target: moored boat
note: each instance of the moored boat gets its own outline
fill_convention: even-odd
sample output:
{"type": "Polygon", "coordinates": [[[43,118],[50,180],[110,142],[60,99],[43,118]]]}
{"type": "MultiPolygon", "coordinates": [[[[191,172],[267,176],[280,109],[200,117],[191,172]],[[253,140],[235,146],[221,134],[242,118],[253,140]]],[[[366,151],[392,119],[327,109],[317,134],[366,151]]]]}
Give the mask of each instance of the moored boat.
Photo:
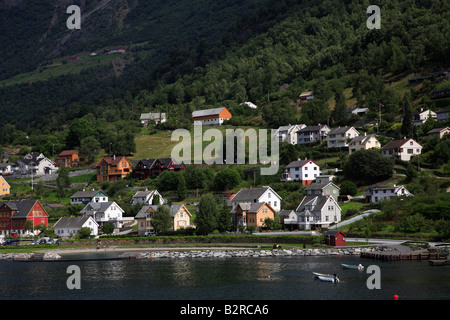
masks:
{"type": "Polygon", "coordinates": [[[318,278],[322,281],[331,282],[336,283],[334,282],[339,282],[339,278],[336,276],[318,276],[318,278]]]}
{"type": "Polygon", "coordinates": [[[341,266],[346,269],[354,269],[363,270],[364,268],[365,267],[360,264],[358,265],[351,265],[342,263],[341,266]]]}
{"type": "Polygon", "coordinates": [[[333,275],[331,274],[326,274],[314,272],[313,273],[316,278],[319,278],[320,276],[327,277],[333,277],[333,275]]]}

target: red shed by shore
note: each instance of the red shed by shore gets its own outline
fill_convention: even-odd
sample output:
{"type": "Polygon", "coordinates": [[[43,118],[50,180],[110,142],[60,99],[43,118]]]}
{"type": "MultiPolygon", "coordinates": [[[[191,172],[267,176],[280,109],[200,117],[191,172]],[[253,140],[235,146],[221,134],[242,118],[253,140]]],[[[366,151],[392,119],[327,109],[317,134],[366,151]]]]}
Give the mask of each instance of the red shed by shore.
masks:
{"type": "Polygon", "coordinates": [[[326,244],[330,246],[345,246],[346,244],[346,235],[340,231],[327,231],[325,234],[326,240],[326,244]]]}

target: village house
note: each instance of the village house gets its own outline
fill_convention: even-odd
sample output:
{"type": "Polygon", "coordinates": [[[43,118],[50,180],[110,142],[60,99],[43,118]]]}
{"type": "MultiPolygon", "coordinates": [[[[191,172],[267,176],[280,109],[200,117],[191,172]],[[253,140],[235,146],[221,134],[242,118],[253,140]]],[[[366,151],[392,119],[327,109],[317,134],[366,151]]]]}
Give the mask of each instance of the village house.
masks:
{"type": "Polygon", "coordinates": [[[325,233],[325,241],[328,246],[345,246],[346,244],[346,237],[347,237],[343,232],[339,231],[334,231],[330,230],[325,233]]]}
{"type": "Polygon", "coordinates": [[[316,97],[315,96],[313,91],[306,91],[302,92],[299,96],[299,100],[302,101],[307,101],[312,100],[316,97]]]}
{"type": "Polygon", "coordinates": [[[174,171],[185,170],[186,166],[182,163],[177,163],[174,159],[170,158],[151,159],[147,159],[139,160],[135,166],[132,172],[132,177],[135,179],[143,180],[154,177],[167,170],[174,171]]]}
{"type": "Polygon", "coordinates": [[[359,132],[353,127],[337,127],[339,128],[334,128],[329,131],[327,135],[327,146],[328,148],[335,147],[348,147],[349,145],[349,141],[356,137],[357,136],[359,136],[359,132]]]}
{"type": "Polygon", "coordinates": [[[91,217],[63,217],[58,220],[54,226],[54,233],[58,236],[64,238],[72,237],[76,236],[81,228],[89,228],[92,230],[90,235],[94,236],[98,236],[98,230],[99,224],[91,217]]]}
{"type": "Polygon", "coordinates": [[[295,211],[297,216],[291,215],[283,220],[284,224],[288,226],[293,225],[297,226],[300,229],[310,230],[322,228],[328,228],[333,223],[337,223],[341,221],[341,209],[335,199],[330,196],[318,195],[320,196],[305,196],[295,211]]]}
{"type": "Polygon", "coordinates": [[[286,142],[292,144],[297,144],[297,136],[298,138],[297,132],[301,129],[306,127],[307,126],[303,124],[297,125],[290,125],[290,124],[286,126],[282,126],[277,129],[276,133],[279,139],[279,142],[286,142]]]}
{"type": "Polygon", "coordinates": [[[349,146],[349,155],[359,150],[366,150],[374,148],[376,148],[380,149],[381,147],[380,143],[374,134],[366,135],[366,133],[363,134],[365,135],[357,136],[350,141],[349,146]]]}
{"type": "Polygon", "coordinates": [[[130,162],[123,156],[114,156],[112,157],[106,157],[100,160],[96,166],[97,172],[97,182],[106,181],[114,181],[125,178],[132,171],[130,162]]]}
{"type": "Polygon", "coordinates": [[[97,190],[93,189],[88,191],[84,190],[75,192],[70,198],[70,204],[87,204],[91,202],[108,202],[109,198],[107,194],[100,190],[97,190]]]}
{"type": "Polygon", "coordinates": [[[398,186],[394,184],[393,186],[373,186],[369,187],[366,191],[366,202],[375,203],[384,200],[388,200],[394,197],[409,196],[413,196],[404,186],[400,185],[398,186]]]}
{"type": "Polygon", "coordinates": [[[323,125],[319,124],[320,125],[312,126],[307,126],[297,131],[297,144],[305,144],[321,142],[325,139],[326,139],[327,135],[330,130],[330,129],[327,125],[323,125]]]}
{"type": "Polygon", "coordinates": [[[280,181],[284,182],[289,181],[301,181],[303,185],[308,185],[312,183],[320,174],[320,166],[312,160],[306,160],[308,159],[302,160],[299,159],[290,163],[285,167],[281,177],[280,181]]]}
{"type": "Polygon", "coordinates": [[[89,202],[80,212],[81,217],[92,217],[98,224],[100,226],[107,222],[110,222],[114,224],[115,230],[122,228],[125,222],[133,221],[133,217],[123,217],[124,211],[116,202],[107,201],[109,202],[89,202]]]}
{"type": "Polygon", "coordinates": [[[332,181],[337,177],[334,175],[330,174],[326,174],[324,175],[320,175],[316,178],[315,182],[318,183],[330,182],[332,181]]]}
{"type": "Polygon", "coordinates": [[[443,128],[438,128],[431,130],[427,133],[430,138],[433,138],[438,137],[436,138],[441,139],[445,136],[450,133],[450,127],[447,127],[443,128]]]}
{"type": "Polygon", "coordinates": [[[26,236],[34,233],[40,225],[47,227],[48,225],[48,215],[43,207],[38,200],[22,200],[16,201],[0,202],[0,236],[26,236]],[[31,221],[32,230],[27,230],[27,221],[31,221]]]}
{"type": "Polygon", "coordinates": [[[232,217],[233,221],[233,226],[236,230],[240,224],[245,227],[252,226],[258,228],[264,226],[264,220],[269,219],[274,220],[275,214],[275,210],[268,203],[264,202],[238,202],[234,208],[231,212],[232,217]]]}
{"type": "Polygon", "coordinates": [[[423,110],[423,108],[421,108],[421,110],[417,112],[413,112],[412,114],[413,120],[412,119],[414,127],[415,126],[419,126],[425,123],[428,118],[438,119],[437,118],[437,114],[434,112],[430,110],[423,110]]]}
{"type": "Polygon", "coordinates": [[[232,115],[225,106],[220,108],[209,109],[203,110],[199,110],[192,112],[192,117],[195,125],[212,126],[222,125],[225,121],[231,119],[232,115]]]}
{"type": "Polygon", "coordinates": [[[132,205],[143,204],[148,206],[149,205],[161,205],[167,202],[157,190],[147,190],[147,189],[143,191],[137,191],[135,195],[132,197],[131,202],[132,205]],[[154,199],[156,202],[156,198],[160,199],[159,200],[159,203],[154,203],[154,199]]]}
{"type": "Polygon", "coordinates": [[[416,156],[421,154],[421,150],[424,147],[414,140],[410,138],[409,139],[395,140],[388,143],[381,148],[382,155],[389,158],[397,158],[403,161],[410,161],[412,157],[416,156]]]}
{"type": "Polygon", "coordinates": [[[450,109],[450,108],[447,108],[440,110],[437,112],[436,113],[436,118],[438,122],[445,122],[449,119],[450,109]]]}
{"type": "MultiPolygon", "coordinates": [[[[172,230],[176,231],[177,230],[188,229],[193,227],[190,223],[191,214],[185,206],[181,204],[175,205],[164,205],[169,209],[172,219],[172,230]]],[[[136,222],[137,220],[138,232],[139,235],[144,235],[149,232],[153,232],[155,231],[151,221],[158,209],[158,205],[144,205],[135,217],[136,222]]]]}
{"type": "Polygon", "coordinates": [[[352,109],[348,109],[348,113],[350,117],[353,115],[361,116],[365,116],[369,110],[369,108],[350,108],[352,109]]]}
{"type": "Polygon", "coordinates": [[[331,182],[324,182],[322,183],[313,183],[309,185],[309,186],[305,188],[305,194],[308,196],[315,196],[319,195],[324,196],[332,196],[337,203],[340,192],[340,188],[333,183],[331,182]]]}
{"type": "Polygon", "coordinates": [[[13,173],[12,163],[0,163],[0,175],[5,176],[13,173]]]}
{"type": "Polygon", "coordinates": [[[31,153],[26,155],[21,159],[17,160],[16,162],[12,163],[12,168],[15,174],[30,175],[40,176],[55,173],[58,169],[58,168],[53,161],[49,159],[41,153],[31,153]]]}
{"type": "Polygon", "coordinates": [[[266,203],[270,206],[278,213],[281,209],[281,202],[282,198],[269,186],[265,186],[260,188],[241,189],[230,201],[232,207],[232,211],[234,211],[239,203],[266,203]]]}
{"type": "Polygon", "coordinates": [[[85,161],[81,158],[80,158],[77,150],[66,150],[62,152],[61,152],[55,162],[57,167],[61,168],[62,167],[66,167],[71,168],[78,167],[85,161]]]}
{"type": "Polygon", "coordinates": [[[167,120],[166,113],[142,113],[140,117],[141,124],[145,127],[152,123],[157,124],[161,123],[165,123],[167,120]]]}
{"type": "Polygon", "coordinates": [[[0,176],[0,197],[5,195],[9,195],[10,193],[10,186],[9,184],[3,176],[0,176]]]}

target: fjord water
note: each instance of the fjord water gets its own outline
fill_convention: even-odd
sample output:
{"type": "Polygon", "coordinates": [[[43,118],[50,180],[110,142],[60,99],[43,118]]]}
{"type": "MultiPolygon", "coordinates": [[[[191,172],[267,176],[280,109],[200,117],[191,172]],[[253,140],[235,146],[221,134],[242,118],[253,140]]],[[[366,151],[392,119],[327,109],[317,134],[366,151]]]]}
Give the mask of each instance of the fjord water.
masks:
{"type": "MultiPolygon", "coordinates": [[[[31,300],[47,299],[80,300],[238,300],[392,300],[394,295],[405,300],[450,300],[450,266],[430,266],[427,261],[415,262],[385,262],[363,259],[356,256],[302,256],[283,257],[245,258],[188,258],[91,261],[53,262],[22,262],[0,261],[0,299],[31,300]],[[79,266],[81,273],[81,289],[68,290],[66,283],[71,274],[66,271],[71,264],[79,266]],[[370,264],[380,266],[380,279],[381,289],[368,289],[367,284],[368,279],[372,274],[365,271],[370,264]],[[314,278],[312,272],[337,274],[340,278],[340,283],[323,282],[314,278]],[[363,264],[366,268],[362,271],[351,269],[342,269],[341,263],[354,264],[363,264]]],[[[62,257],[76,259],[111,257],[111,253],[82,254],[62,257]]]]}

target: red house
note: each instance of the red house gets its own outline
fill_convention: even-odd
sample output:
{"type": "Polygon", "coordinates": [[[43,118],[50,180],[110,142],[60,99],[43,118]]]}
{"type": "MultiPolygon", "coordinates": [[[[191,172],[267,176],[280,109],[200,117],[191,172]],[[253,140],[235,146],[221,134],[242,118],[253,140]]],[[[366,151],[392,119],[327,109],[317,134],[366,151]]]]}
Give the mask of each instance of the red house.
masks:
{"type": "Polygon", "coordinates": [[[42,205],[36,200],[23,200],[19,201],[11,201],[0,203],[0,234],[7,236],[12,236],[25,235],[27,230],[25,230],[27,221],[31,221],[33,226],[33,230],[39,225],[41,224],[47,227],[48,225],[48,216],[42,205]]]}
{"type": "Polygon", "coordinates": [[[325,234],[326,240],[326,244],[330,246],[345,246],[346,244],[346,235],[340,231],[327,231],[325,234]]]}

